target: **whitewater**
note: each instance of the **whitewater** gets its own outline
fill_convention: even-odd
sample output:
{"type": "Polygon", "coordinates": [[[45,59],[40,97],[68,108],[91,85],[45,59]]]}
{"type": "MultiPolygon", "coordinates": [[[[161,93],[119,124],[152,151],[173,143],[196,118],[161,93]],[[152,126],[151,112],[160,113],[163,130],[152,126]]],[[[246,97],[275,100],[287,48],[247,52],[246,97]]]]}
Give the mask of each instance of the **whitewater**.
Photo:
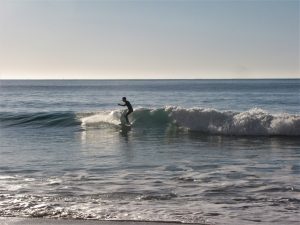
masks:
{"type": "Polygon", "coordinates": [[[101,81],[85,80],[21,81],[23,80],[0,81],[0,216],[15,217],[97,220],[171,221],[212,225],[225,224],[278,224],[298,224],[300,208],[300,108],[300,80],[275,80],[107,80],[101,81]],[[121,125],[125,110],[117,105],[123,96],[127,97],[134,107],[134,112],[128,117],[132,124],[130,128],[121,125]]]}
{"type": "MultiPolygon", "coordinates": [[[[172,127],[172,129],[182,130],[194,132],[200,132],[209,135],[235,135],[240,136],[244,135],[261,136],[300,136],[300,116],[286,113],[278,114],[272,114],[264,110],[258,108],[254,108],[244,112],[224,111],[208,108],[187,108],[169,106],[155,109],[145,108],[139,108],[130,116],[132,127],[149,129],[157,127],[172,127]]],[[[41,113],[21,114],[16,114],[0,113],[0,121],[7,126],[42,126],[46,127],[57,126],[74,126],[79,125],[84,129],[88,129],[92,127],[96,127],[102,129],[113,127],[119,128],[127,110],[107,110],[98,112],[84,112],[80,113],[66,112],[41,113]]]]}

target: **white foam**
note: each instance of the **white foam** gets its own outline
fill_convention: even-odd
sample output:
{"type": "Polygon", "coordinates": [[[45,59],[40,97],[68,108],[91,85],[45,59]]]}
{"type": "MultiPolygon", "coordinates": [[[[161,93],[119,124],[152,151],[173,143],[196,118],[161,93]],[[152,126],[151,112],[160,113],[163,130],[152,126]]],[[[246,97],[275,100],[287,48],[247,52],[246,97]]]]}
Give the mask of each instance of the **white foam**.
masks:
{"type": "MultiPolygon", "coordinates": [[[[256,108],[241,112],[227,111],[222,111],[210,108],[187,108],[167,106],[167,107],[154,109],[146,108],[138,108],[130,116],[131,121],[134,121],[134,126],[139,127],[164,126],[171,123],[175,124],[179,127],[192,131],[196,131],[209,134],[228,135],[275,135],[300,136],[300,116],[286,113],[278,114],[272,114],[262,109],[256,108]]],[[[82,123],[82,127],[93,126],[101,124],[118,125],[125,111],[119,110],[114,110],[112,111],[106,111],[98,112],[80,119],[82,123]]]]}
{"type": "Polygon", "coordinates": [[[123,112],[116,110],[113,111],[107,111],[97,112],[92,115],[86,117],[80,118],[82,127],[85,128],[88,126],[95,126],[103,124],[118,125],[120,122],[120,118],[123,112]]]}
{"type": "Polygon", "coordinates": [[[197,131],[214,134],[235,135],[287,135],[300,136],[300,115],[280,114],[274,115],[258,108],[254,108],[243,112],[219,111],[214,109],[200,108],[193,108],[189,109],[181,108],[168,108],[171,113],[171,117],[175,119],[177,124],[193,131],[197,131]]]}

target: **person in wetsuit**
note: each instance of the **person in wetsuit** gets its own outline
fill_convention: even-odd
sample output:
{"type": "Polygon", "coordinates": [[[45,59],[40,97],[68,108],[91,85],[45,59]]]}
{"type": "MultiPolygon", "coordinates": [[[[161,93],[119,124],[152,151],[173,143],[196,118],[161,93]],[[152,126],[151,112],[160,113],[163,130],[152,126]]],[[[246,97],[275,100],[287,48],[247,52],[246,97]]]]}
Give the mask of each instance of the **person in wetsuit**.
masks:
{"type": "Polygon", "coordinates": [[[127,97],[123,97],[122,100],[124,103],[125,104],[117,104],[120,106],[127,106],[128,110],[128,111],[125,115],[125,117],[127,124],[130,124],[128,119],[128,115],[133,112],[133,109],[131,103],[125,98],[127,97]]]}

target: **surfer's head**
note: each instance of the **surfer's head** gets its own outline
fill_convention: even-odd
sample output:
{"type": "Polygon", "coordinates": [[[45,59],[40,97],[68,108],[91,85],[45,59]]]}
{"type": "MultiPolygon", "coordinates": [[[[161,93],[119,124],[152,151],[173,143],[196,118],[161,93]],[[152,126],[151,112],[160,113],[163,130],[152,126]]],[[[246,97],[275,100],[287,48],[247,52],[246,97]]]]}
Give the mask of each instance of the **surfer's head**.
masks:
{"type": "Polygon", "coordinates": [[[122,100],[124,103],[126,101],[126,97],[123,97],[122,100]]]}

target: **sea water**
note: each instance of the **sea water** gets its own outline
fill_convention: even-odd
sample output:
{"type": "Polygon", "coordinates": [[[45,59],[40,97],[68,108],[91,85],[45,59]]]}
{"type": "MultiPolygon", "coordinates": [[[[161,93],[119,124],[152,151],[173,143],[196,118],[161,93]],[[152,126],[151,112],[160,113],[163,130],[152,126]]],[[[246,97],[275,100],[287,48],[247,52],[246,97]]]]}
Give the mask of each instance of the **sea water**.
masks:
{"type": "Polygon", "coordinates": [[[300,200],[300,79],[288,80],[58,80],[39,81],[1,80],[0,90],[0,216],[63,218],[117,220],[174,221],[209,224],[299,224],[300,200]],[[132,123],[131,128],[118,125],[126,109],[118,105],[124,95],[131,102],[135,111],[128,117],[132,123]]]}

